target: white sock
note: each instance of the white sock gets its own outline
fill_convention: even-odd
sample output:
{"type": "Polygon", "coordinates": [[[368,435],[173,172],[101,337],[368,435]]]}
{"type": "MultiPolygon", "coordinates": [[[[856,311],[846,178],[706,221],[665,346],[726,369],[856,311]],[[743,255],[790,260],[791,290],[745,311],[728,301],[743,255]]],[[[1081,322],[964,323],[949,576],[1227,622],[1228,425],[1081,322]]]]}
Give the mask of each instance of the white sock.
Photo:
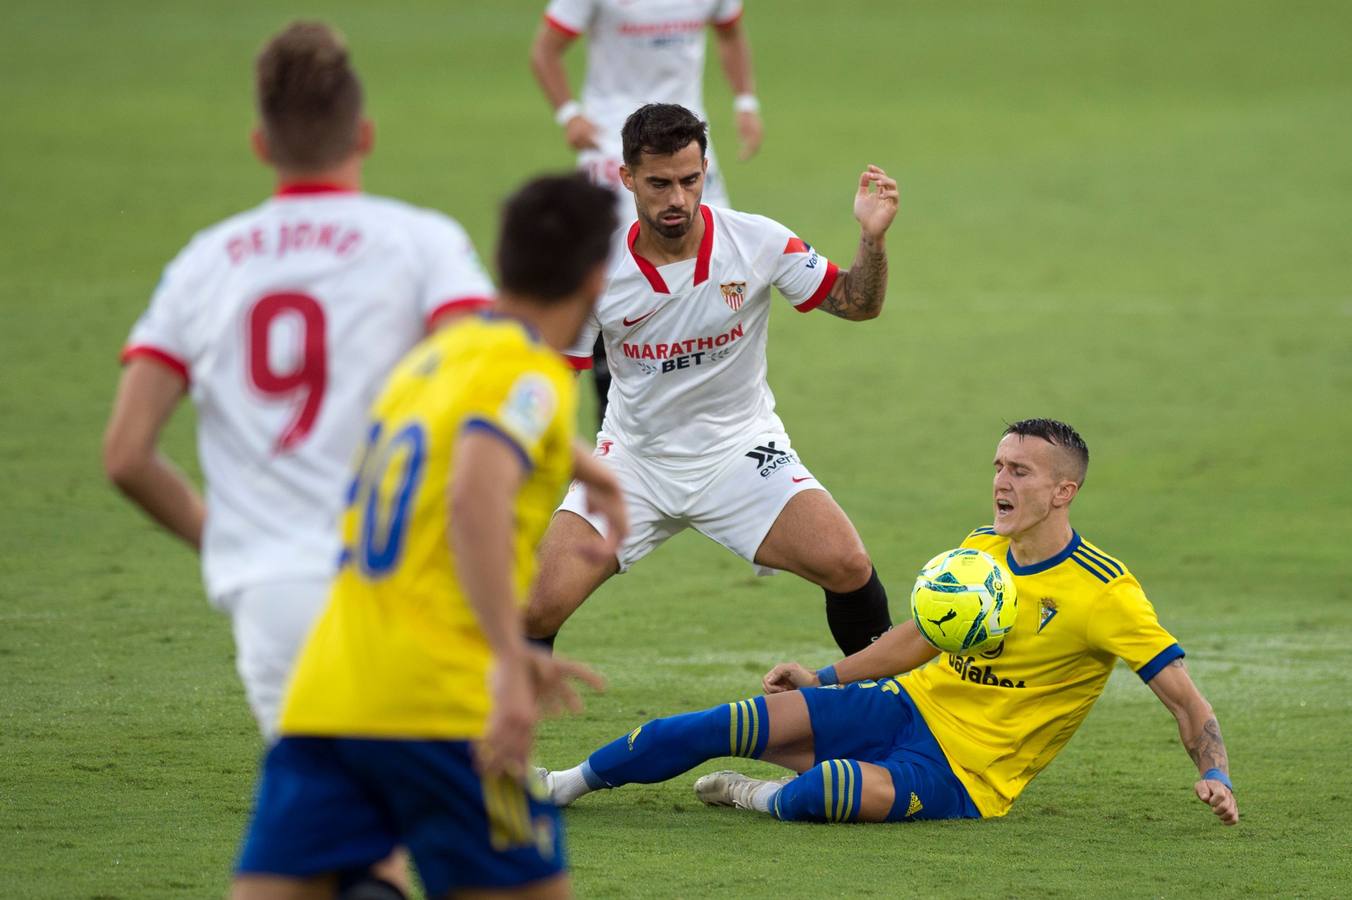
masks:
{"type": "Polygon", "coordinates": [[[753,788],[749,797],[751,807],[756,811],[767,813],[771,812],[774,800],[784,785],[776,781],[762,781],[753,788]]]}
{"type": "Polygon", "coordinates": [[[552,800],[556,806],[567,806],[583,795],[592,792],[593,788],[589,786],[582,770],[582,764],[569,769],[550,772],[546,777],[546,783],[552,800]]]}

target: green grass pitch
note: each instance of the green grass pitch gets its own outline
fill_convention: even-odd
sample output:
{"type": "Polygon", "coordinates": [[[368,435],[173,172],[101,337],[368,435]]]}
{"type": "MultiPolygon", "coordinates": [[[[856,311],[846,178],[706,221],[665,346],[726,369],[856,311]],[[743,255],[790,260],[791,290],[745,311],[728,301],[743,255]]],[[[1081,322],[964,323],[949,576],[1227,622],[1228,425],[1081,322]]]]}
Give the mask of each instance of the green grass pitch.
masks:
{"type": "MultiPolygon", "coordinates": [[[[1345,896],[1352,879],[1352,675],[1342,654],[1352,643],[1352,456],[1352,73],[1345,50],[1352,14],[1345,2],[1010,0],[1000,2],[751,0],[746,20],[754,45],[768,136],[757,160],[734,163],[728,90],[712,65],[707,81],[713,126],[736,205],[779,218],[843,264],[852,254],[851,185],[864,163],[881,163],[902,182],[902,212],[891,234],[892,286],[884,317],[864,326],[777,309],[770,346],[772,383],[798,450],[855,519],[901,612],[911,572],[989,517],[989,457],[1003,422],[1033,414],[1065,418],[1086,435],[1095,459],[1075,516],[1081,532],[1130,564],[1181,643],[1226,735],[1244,821],[1225,830],[1189,795],[1194,773],[1164,707],[1121,666],[1078,736],[1001,821],[820,828],[700,807],[686,778],[588,798],[566,815],[575,882],[582,896],[1345,896]]],[[[349,34],[379,132],[367,187],[452,212],[489,252],[497,201],[525,175],[571,162],[526,69],[526,48],[543,2],[68,2],[7,4],[0,34],[0,462],[0,896],[20,898],[212,897],[224,892],[260,749],[233,671],[228,623],[204,604],[195,560],[121,501],[101,478],[98,447],[122,340],[166,262],[197,229],[265,197],[271,183],[248,154],[250,58],[262,40],[293,13],[329,17],[349,34]]],[[[612,685],[581,717],[543,727],[539,760],[561,766],[650,717],[750,695],[765,667],[787,657],[818,666],[834,659],[817,590],[788,576],[766,579],[697,536],[685,535],[592,598],[561,636],[560,651],[596,664],[612,685]]],[[[167,450],[195,471],[190,411],[167,434],[167,450]]]]}

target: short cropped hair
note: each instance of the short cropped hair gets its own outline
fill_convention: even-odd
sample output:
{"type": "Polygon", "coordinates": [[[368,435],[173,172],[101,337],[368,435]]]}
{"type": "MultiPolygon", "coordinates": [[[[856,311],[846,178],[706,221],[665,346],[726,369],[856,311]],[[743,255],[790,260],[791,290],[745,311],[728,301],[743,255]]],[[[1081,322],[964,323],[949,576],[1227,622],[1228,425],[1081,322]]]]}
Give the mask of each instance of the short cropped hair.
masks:
{"type": "Polygon", "coordinates": [[[592,184],[579,174],[540,176],[521,187],[505,202],[496,253],[500,282],[504,290],[528,300],[551,302],[575,293],[589,273],[607,259],[617,224],[614,196],[610,190],[592,184]]]}
{"type": "Polygon", "coordinates": [[[1079,484],[1083,484],[1089,462],[1089,451],[1086,443],[1076,430],[1066,423],[1056,420],[1044,418],[1030,418],[1008,425],[1003,434],[1038,437],[1064,450],[1069,463],[1064,473],[1079,484]]]}
{"type": "Polygon", "coordinates": [[[362,85],[351,65],[344,37],[328,25],[317,21],[296,21],[289,25],[266,44],[256,59],[256,103],[272,161],[281,168],[314,172],[342,161],[355,149],[363,103],[362,85]]]}
{"type": "Polygon", "coordinates": [[[677,104],[651,103],[641,107],[629,116],[622,127],[622,154],[625,165],[632,169],[638,165],[642,153],[661,155],[673,155],[694,141],[699,143],[702,158],[706,155],[708,145],[707,124],[686,108],[677,104]]]}

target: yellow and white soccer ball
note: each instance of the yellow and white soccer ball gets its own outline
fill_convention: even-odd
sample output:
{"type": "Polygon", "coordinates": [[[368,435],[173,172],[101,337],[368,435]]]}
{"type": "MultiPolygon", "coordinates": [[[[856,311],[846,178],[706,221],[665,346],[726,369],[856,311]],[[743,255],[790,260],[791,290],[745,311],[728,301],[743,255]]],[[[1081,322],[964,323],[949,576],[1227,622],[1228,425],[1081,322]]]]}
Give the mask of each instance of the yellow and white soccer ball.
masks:
{"type": "Polygon", "coordinates": [[[1017,612],[1017,592],[1012,578],[1004,566],[989,554],[977,549],[959,548],[936,555],[922,568],[911,593],[912,616],[922,636],[941,651],[961,655],[974,654],[993,647],[1003,639],[1014,625],[1017,612]]]}

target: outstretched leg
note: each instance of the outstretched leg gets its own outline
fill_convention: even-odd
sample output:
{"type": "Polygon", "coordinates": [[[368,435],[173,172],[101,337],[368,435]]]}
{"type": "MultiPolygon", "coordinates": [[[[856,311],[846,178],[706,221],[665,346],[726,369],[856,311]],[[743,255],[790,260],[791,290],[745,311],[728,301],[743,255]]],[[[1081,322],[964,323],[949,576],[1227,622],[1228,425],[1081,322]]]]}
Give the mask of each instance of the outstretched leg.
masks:
{"type": "Polygon", "coordinates": [[[896,794],[891,773],[882,766],[850,759],[831,759],[809,769],[779,789],[769,801],[769,811],[783,821],[844,822],[888,822],[894,805],[896,794]]]}
{"type": "Polygon", "coordinates": [[[591,791],[634,783],[655,783],[670,779],[711,759],[728,756],[761,759],[799,772],[813,765],[813,742],[811,725],[803,695],[796,691],[748,699],[704,710],[650,721],[595,751],[581,764],[571,769],[549,773],[546,777],[554,803],[563,806],[591,791]]]}
{"type": "Polygon", "coordinates": [[[527,637],[551,644],[564,621],[603,583],[618,571],[618,561],[613,557],[598,562],[589,558],[578,549],[596,538],[596,529],[583,517],[567,510],[560,510],[553,518],[540,545],[538,553],[539,566],[525,618],[527,637]]]}

